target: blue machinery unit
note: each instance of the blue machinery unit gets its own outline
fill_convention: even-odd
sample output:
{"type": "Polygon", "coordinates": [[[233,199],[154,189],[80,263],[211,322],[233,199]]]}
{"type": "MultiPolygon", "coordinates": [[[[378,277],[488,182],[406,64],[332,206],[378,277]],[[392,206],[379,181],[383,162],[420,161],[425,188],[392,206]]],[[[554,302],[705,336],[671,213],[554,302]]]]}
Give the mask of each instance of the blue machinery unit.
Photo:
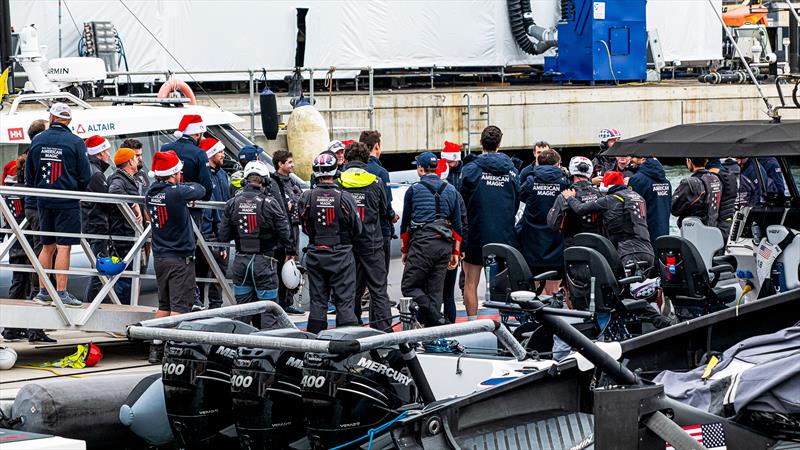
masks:
{"type": "Polygon", "coordinates": [[[602,1],[580,0],[561,0],[562,17],[557,27],[558,33],[558,55],[551,57],[545,57],[545,74],[553,74],[556,81],[629,81],[646,79],[646,0],[610,0],[602,1]]]}

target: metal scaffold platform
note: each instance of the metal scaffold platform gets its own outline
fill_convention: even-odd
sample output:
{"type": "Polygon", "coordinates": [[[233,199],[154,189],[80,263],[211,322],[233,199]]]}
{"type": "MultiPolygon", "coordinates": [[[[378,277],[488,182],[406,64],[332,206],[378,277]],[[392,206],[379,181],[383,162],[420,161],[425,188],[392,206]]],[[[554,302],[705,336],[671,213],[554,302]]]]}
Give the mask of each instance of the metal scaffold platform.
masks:
{"type": "MultiPolygon", "coordinates": [[[[135,196],[0,186],[0,196],[43,196],[101,203],[117,206],[134,231],[134,236],[100,236],[82,233],[56,233],[30,230],[26,219],[18,224],[5,201],[0,201],[0,210],[5,226],[0,232],[9,236],[0,245],[0,259],[4,257],[17,242],[27,257],[27,264],[9,264],[6,259],[0,262],[0,267],[5,272],[32,272],[44,281],[44,288],[53,300],[52,305],[40,305],[30,300],[18,299],[0,299],[0,327],[45,329],[50,330],[72,330],[123,333],[127,325],[153,318],[156,308],[139,304],[141,281],[155,278],[142,263],[145,244],[150,241],[151,227],[146,223],[137,223],[131,205],[144,203],[143,197],[135,196]],[[81,253],[71,253],[71,265],[70,270],[45,269],[39,260],[29,236],[56,235],[79,238],[81,253]],[[54,284],[48,275],[65,274],[69,276],[94,276],[100,279],[102,287],[94,298],[86,298],[80,308],[68,308],[61,302],[54,284]],[[91,250],[89,239],[109,239],[133,244],[127,254],[118,256],[129,264],[126,270],[111,277],[100,274],[95,268],[96,257],[91,250]],[[122,278],[131,278],[130,306],[122,303],[114,291],[114,284],[122,278]]],[[[196,277],[197,283],[214,283],[220,286],[223,299],[232,305],[235,301],[230,282],[212,255],[211,247],[232,247],[227,243],[209,243],[203,237],[197,225],[193,224],[198,246],[209,264],[213,277],[196,277]]],[[[224,202],[194,202],[193,208],[222,209],[224,202]]]]}

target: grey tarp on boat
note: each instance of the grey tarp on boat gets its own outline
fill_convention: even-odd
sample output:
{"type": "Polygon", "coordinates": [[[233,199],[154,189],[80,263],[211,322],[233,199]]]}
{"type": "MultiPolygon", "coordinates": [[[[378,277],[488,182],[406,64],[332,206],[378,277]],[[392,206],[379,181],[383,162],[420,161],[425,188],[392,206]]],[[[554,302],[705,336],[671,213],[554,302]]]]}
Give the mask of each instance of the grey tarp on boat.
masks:
{"type": "Polygon", "coordinates": [[[756,336],[743,341],[725,351],[719,364],[713,369],[711,377],[707,381],[701,380],[706,366],[699,367],[689,372],[676,372],[666,371],[659,374],[653,381],[663,384],[667,396],[684,403],[720,415],[739,414],[743,409],[791,414],[800,414],[800,324],[771,334],[756,336]]]}

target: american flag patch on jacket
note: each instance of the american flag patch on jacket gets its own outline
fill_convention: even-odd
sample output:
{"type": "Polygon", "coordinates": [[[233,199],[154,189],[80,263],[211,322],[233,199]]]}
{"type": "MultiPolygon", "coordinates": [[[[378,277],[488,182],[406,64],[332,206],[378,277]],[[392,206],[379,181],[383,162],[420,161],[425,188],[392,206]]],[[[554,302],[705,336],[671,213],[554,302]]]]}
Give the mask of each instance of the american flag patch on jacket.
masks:
{"type": "MultiPolygon", "coordinates": [[[[711,424],[695,425],[683,427],[683,430],[687,432],[692,438],[709,450],[726,450],[726,445],[725,432],[722,423],[709,423],[711,424]]],[[[668,442],[665,449],[669,450],[675,450],[668,442]]]]}

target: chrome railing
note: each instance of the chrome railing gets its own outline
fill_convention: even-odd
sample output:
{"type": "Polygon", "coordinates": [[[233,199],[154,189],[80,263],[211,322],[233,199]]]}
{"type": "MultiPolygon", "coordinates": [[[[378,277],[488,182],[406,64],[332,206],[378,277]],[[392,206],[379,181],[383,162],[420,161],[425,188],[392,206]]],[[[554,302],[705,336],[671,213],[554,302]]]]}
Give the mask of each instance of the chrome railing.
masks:
{"type": "MultiPolygon", "coordinates": [[[[217,70],[169,71],[126,71],[108,72],[107,77],[113,78],[115,93],[119,96],[119,87],[122,77],[133,76],[145,76],[164,75],[164,82],[174,75],[240,74],[246,74],[248,78],[248,109],[244,111],[230,111],[237,115],[248,115],[250,120],[250,139],[255,140],[256,124],[256,117],[260,112],[260,108],[256,107],[256,79],[259,74],[274,73],[294,73],[296,68],[272,69],[261,68],[261,69],[217,70]]],[[[333,71],[366,71],[368,75],[368,106],[364,107],[336,108],[317,108],[322,113],[353,112],[367,112],[369,125],[369,129],[374,129],[374,112],[375,108],[374,93],[374,69],[370,67],[333,67],[323,68],[306,67],[298,69],[301,73],[308,73],[309,99],[314,105],[315,93],[314,83],[315,79],[315,73],[333,73],[333,71]]],[[[289,114],[292,110],[278,110],[279,114],[289,114]]],[[[328,128],[332,128],[330,122],[328,128]]]]}

